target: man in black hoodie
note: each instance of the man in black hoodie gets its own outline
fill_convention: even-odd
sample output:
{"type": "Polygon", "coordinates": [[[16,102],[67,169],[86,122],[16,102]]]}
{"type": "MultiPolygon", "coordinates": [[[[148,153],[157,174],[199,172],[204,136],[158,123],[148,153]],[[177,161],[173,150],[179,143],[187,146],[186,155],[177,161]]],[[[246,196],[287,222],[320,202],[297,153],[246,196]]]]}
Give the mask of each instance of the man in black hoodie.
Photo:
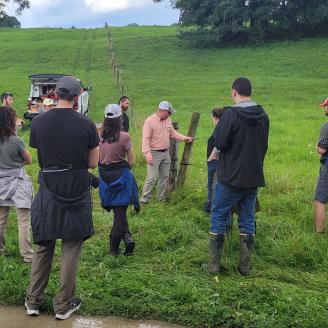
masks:
{"type": "Polygon", "coordinates": [[[215,188],[215,195],[212,207],[210,235],[210,262],[206,267],[208,271],[215,274],[220,271],[220,262],[224,244],[225,234],[228,228],[227,224],[231,208],[238,202],[240,209],[238,220],[240,234],[240,263],[238,269],[242,275],[248,275],[250,271],[251,253],[255,230],[255,205],[258,187],[264,187],[263,162],[268,146],[269,119],[263,108],[251,100],[252,86],[248,78],[240,77],[232,83],[232,98],[235,104],[224,112],[214,132],[215,146],[220,153],[219,158],[218,183],[215,188]]]}

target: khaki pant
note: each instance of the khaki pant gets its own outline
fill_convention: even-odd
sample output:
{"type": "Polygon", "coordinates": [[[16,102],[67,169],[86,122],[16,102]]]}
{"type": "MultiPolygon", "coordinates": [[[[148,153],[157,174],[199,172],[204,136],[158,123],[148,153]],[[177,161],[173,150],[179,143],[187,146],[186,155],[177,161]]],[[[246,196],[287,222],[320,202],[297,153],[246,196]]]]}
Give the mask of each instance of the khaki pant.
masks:
{"type": "MultiPolygon", "coordinates": [[[[33,255],[33,251],[32,246],[30,240],[30,209],[20,209],[16,208],[17,219],[18,223],[19,237],[19,245],[20,253],[24,260],[28,262],[32,260],[33,255]]],[[[10,211],[10,207],[4,206],[6,207],[0,207],[0,252],[4,252],[5,248],[5,233],[7,222],[8,216],[10,211]]]]}
{"type": "Polygon", "coordinates": [[[157,179],[157,175],[159,176],[157,188],[157,198],[161,201],[165,201],[167,197],[168,186],[169,178],[169,174],[171,162],[169,151],[168,150],[163,152],[161,151],[151,151],[153,157],[154,163],[153,165],[147,165],[147,175],[143,189],[141,201],[146,203],[150,200],[152,192],[153,187],[157,179]]]}
{"type": "MultiPolygon", "coordinates": [[[[53,306],[56,314],[64,314],[69,308],[69,301],[75,296],[76,278],[81,250],[83,244],[83,240],[62,240],[61,249],[60,282],[60,288],[53,300],[53,306]]],[[[43,293],[48,283],[56,242],[56,240],[46,242],[46,244],[41,246],[37,244],[33,258],[30,283],[27,289],[26,296],[26,303],[30,309],[39,309],[43,301],[43,293]]]]}

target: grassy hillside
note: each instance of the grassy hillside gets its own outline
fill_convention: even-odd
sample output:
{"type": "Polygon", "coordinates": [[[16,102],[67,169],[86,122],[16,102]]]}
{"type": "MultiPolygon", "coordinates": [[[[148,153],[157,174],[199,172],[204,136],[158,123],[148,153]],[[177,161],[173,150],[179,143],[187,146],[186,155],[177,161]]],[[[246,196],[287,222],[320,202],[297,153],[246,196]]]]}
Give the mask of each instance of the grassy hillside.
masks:
{"type": "MultiPolygon", "coordinates": [[[[192,326],[263,327],[325,327],[328,313],[327,281],[326,274],[328,267],[327,251],[328,239],[313,232],[312,219],[312,200],[319,163],[314,148],[324,116],[317,104],[327,96],[328,52],[327,39],[275,43],[255,48],[236,48],[213,50],[198,50],[185,48],[177,41],[175,28],[162,27],[113,28],[113,43],[127,89],[134,102],[132,138],[137,152],[138,163],[133,170],[141,187],[147,170],[140,153],[140,136],[143,119],[154,111],[160,100],[169,99],[177,110],[174,119],[180,122],[180,132],[186,133],[192,110],[202,114],[186,186],[173,195],[168,205],[159,204],[155,201],[143,209],[138,216],[129,211],[131,229],[137,242],[136,255],[130,258],[113,259],[107,256],[108,238],[112,217],[100,209],[95,192],[95,221],[96,235],[86,243],[82,256],[78,285],[78,294],[84,301],[82,312],[86,314],[114,314],[138,318],[159,318],[192,326]],[[267,187],[260,191],[261,212],[257,216],[257,232],[252,275],[243,279],[234,269],[238,261],[238,232],[236,227],[227,242],[223,262],[230,270],[228,274],[214,278],[201,271],[200,264],[207,259],[207,234],[209,218],[201,212],[206,196],[206,141],[213,128],[209,114],[212,107],[230,104],[230,88],[232,80],[241,75],[249,76],[254,86],[254,99],[265,107],[271,119],[270,145],[265,167],[267,187]]],[[[27,75],[40,72],[60,72],[74,74],[94,87],[92,94],[92,117],[99,122],[106,103],[116,101],[118,93],[108,68],[106,34],[105,30],[24,30],[20,31],[1,31],[3,72],[0,87],[15,92],[19,112],[24,112],[29,85],[27,75]]],[[[0,258],[0,303],[22,304],[30,268],[21,263],[18,253],[16,226],[13,213],[7,235],[9,256],[0,258]]],[[[59,267],[55,264],[46,295],[46,309],[51,311],[51,298],[56,289],[59,267]]],[[[35,182],[37,168],[35,163],[29,170],[35,182]]],[[[28,131],[23,134],[27,141],[28,131]]]]}

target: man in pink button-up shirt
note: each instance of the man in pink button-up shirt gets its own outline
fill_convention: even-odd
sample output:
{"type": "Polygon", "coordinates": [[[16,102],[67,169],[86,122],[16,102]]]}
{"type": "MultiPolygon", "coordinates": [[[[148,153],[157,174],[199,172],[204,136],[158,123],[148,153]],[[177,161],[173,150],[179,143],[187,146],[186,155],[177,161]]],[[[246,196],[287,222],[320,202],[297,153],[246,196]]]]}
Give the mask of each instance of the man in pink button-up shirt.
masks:
{"type": "Polygon", "coordinates": [[[152,115],[146,119],[143,127],[142,144],[142,151],[146,159],[147,165],[147,175],[142,194],[141,203],[145,204],[148,203],[151,197],[152,190],[157,178],[159,174],[159,178],[157,190],[157,197],[159,201],[166,201],[171,160],[169,152],[170,143],[170,139],[191,143],[193,141],[192,137],[185,136],[174,130],[171,120],[169,116],[176,112],[172,107],[171,103],[167,101],[161,101],[157,111],[152,115]]]}

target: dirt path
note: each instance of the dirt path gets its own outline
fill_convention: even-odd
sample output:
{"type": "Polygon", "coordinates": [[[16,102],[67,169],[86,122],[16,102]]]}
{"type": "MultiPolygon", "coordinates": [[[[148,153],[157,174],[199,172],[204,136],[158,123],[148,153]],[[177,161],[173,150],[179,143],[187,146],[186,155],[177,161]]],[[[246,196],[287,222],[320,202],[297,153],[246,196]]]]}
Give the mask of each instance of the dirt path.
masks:
{"type": "Polygon", "coordinates": [[[183,326],[171,325],[165,322],[153,321],[142,321],[130,320],[123,318],[111,317],[99,318],[84,317],[76,315],[72,315],[72,317],[64,321],[55,320],[53,315],[42,314],[38,317],[30,317],[25,314],[23,307],[12,307],[0,306],[0,328],[178,328],[183,326]]]}

